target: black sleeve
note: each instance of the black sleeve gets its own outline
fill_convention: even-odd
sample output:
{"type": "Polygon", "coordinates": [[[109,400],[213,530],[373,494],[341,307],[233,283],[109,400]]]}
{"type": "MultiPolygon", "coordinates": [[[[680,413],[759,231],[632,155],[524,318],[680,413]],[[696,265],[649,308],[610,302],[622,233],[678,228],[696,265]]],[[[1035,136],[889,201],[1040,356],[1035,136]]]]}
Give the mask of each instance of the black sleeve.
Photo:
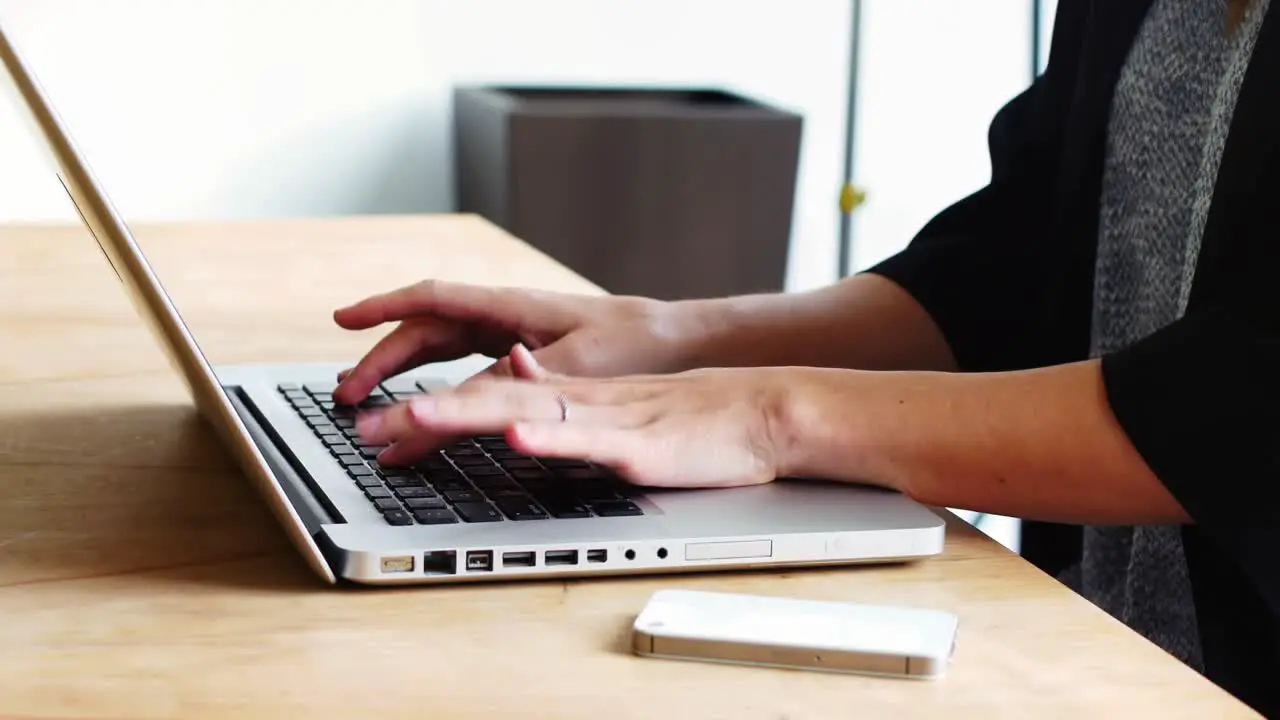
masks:
{"type": "MultiPolygon", "coordinates": [[[[1280,614],[1280,440],[1280,290],[1263,273],[1234,270],[1229,273],[1205,272],[1205,283],[1235,284],[1240,290],[1223,294],[1130,347],[1102,357],[1103,378],[1111,409],[1142,458],[1192,518],[1196,528],[1224,559],[1230,558],[1271,607],[1271,612],[1280,614]]],[[[1280,251],[1273,251],[1269,268],[1280,267],[1280,251]]]]}
{"type": "MultiPolygon", "coordinates": [[[[1049,334],[1043,323],[1046,280],[1063,270],[1050,260],[1049,234],[1040,231],[1051,215],[1063,139],[1063,129],[1074,85],[1086,2],[1061,2],[1058,6],[1050,57],[1046,70],[1028,89],[1009,102],[995,117],[987,134],[992,174],[987,186],[941,212],[922,229],[904,250],[865,271],[892,279],[918,301],[938,325],[963,370],[974,371],[1011,369],[1042,364],[1046,357],[1041,340],[1049,334]]],[[[1068,312],[1088,314],[1089,308],[1076,301],[1068,312]]]]}

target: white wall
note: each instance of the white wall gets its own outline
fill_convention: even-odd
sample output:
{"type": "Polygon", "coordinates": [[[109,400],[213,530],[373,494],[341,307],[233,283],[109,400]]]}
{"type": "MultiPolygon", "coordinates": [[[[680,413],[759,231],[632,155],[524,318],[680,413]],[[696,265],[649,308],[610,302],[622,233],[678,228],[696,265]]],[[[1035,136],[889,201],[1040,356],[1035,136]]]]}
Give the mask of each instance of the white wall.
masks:
{"type": "Polygon", "coordinates": [[[867,202],[855,216],[853,232],[854,266],[863,268],[899,250],[935,213],[985,184],[990,175],[986,139],[991,118],[1000,107],[1030,83],[1032,5],[1028,0],[988,0],[961,2],[938,0],[864,0],[863,59],[860,75],[854,170],[857,185],[867,192],[867,202]]]}
{"type": "MultiPolygon", "coordinates": [[[[478,81],[587,82],[724,86],[802,112],[806,119],[789,279],[793,290],[825,284],[835,277],[838,191],[841,180],[850,5],[846,0],[117,0],[0,0],[0,15],[34,66],[123,212],[135,219],[186,219],[438,211],[451,209],[449,118],[451,84],[478,81]]],[[[865,0],[857,175],[871,196],[855,223],[856,264],[861,267],[895,250],[933,213],[986,179],[985,131],[991,112],[1025,84],[1027,0],[865,0]]],[[[0,104],[0,221],[75,218],[11,104],[0,104]]]]}

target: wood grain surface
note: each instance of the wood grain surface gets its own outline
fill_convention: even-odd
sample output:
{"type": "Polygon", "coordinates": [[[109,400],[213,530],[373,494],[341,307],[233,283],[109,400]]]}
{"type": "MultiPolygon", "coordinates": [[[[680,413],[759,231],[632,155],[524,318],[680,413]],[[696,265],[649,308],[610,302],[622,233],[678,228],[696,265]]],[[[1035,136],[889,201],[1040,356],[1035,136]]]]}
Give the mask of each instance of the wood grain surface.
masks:
{"type": "MultiPolygon", "coordinates": [[[[393,590],[335,589],[311,575],[203,423],[86,231],[78,227],[4,226],[0,228],[0,645],[0,717],[193,717],[638,718],[1235,717],[1252,715],[1225,693],[958,519],[950,524],[946,555],[917,565],[393,590]],[[628,653],[628,627],[651,593],[674,587],[935,607],[960,615],[960,638],[951,673],[939,681],[909,681],[644,659],[628,653]]],[[[331,310],[356,298],[428,277],[595,293],[599,289],[475,217],[445,216],[138,226],[134,231],[213,362],[352,361],[382,333],[348,333],[332,325],[331,310]]]]}

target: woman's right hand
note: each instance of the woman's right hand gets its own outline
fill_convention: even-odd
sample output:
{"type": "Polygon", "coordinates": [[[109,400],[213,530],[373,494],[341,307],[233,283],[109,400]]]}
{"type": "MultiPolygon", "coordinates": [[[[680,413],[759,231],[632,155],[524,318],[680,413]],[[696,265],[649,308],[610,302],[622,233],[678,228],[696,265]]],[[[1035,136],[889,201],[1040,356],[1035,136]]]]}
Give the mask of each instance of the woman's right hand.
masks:
{"type": "Polygon", "coordinates": [[[518,342],[530,349],[541,366],[552,372],[581,377],[607,377],[635,374],[660,374],[683,370],[681,340],[689,320],[679,315],[674,304],[637,297],[575,295],[525,289],[477,286],[429,280],[365,299],[335,312],[336,324],[350,330],[366,330],[388,323],[398,323],[357,364],[342,374],[334,398],[345,405],[361,402],[380,381],[420,366],[481,354],[498,360],[485,374],[509,375],[508,353],[518,342]]]}

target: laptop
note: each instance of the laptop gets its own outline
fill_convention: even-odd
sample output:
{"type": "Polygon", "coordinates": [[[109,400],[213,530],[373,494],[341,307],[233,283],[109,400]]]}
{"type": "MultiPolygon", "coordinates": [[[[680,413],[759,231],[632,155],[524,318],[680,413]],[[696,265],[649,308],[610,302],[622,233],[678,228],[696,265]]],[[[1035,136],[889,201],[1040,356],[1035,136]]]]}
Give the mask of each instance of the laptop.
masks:
{"type": "MultiPolygon", "coordinates": [[[[635,487],[591,463],[525,457],[506,446],[501,437],[475,437],[441,449],[411,467],[380,467],[354,430],[354,417],[362,408],[336,406],[331,396],[341,364],[211,366],[123,221],[93,174],[39,84],[0,27],[0,54],[22,102],[54,157],[59,180],[136,307],[188,387],[195,406],[248,476],[305,561],[329,584],[399,585],[904,562],[940,554],[946,528],[941,516],[895,492],[840,483],[786,479],[747,488],[672,490],[635,487]]],[[[488,364],[478,357],[427,367],[386,380],[362,405],[372,407],[451,387],[488,364]]]]}

